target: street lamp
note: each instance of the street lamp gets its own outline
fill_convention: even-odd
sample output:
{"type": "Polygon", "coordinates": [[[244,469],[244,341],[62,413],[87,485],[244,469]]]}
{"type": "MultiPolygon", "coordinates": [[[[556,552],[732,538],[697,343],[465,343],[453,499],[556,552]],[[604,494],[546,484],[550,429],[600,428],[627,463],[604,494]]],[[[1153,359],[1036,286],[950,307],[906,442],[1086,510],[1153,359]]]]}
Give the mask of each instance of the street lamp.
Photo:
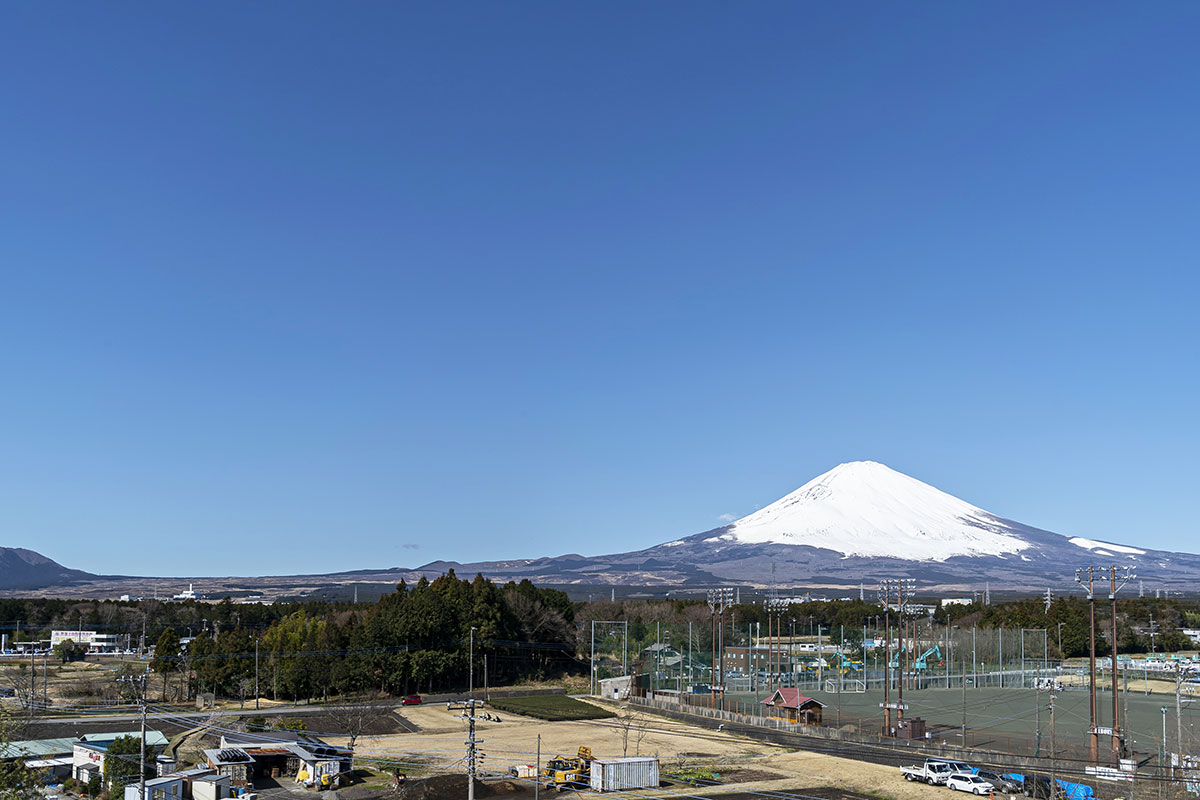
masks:
{"type": "Polygon", "coordinates": [[[469,633],[469,697],[473,697],[473,647],[474,633],[477,629],[477,627],[471,625],[469,633]]]}

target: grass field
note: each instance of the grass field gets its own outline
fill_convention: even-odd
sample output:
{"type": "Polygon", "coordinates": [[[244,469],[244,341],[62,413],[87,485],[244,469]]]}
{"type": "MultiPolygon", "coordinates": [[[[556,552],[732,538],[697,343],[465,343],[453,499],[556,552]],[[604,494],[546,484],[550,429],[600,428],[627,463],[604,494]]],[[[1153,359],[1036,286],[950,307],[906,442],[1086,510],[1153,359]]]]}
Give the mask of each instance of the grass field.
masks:
{"type": "Polygon", "coordinates": [[[611,711],[563,695],[535,695],[531,696],[490,699],[489,705],[500,710],[553,722],[566,721],[605,719],[615,716],[611,711]]]}

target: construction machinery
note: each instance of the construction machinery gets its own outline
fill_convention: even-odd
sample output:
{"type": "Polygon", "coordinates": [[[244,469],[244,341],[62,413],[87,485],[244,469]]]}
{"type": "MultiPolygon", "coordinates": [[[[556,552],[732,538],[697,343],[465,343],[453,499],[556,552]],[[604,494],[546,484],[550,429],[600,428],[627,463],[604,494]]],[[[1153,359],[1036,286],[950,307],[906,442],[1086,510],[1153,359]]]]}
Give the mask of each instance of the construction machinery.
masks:
{"type": "Polygon", "coordinates": [[[936,644],[918,656],[913,663],[913,669],[920,672],[928,669],[931,664],[938,667],[944,666],[944,660],[940,648],[936,644]],[[936,660],[931,662],[931,657],[936,660]]]}
{"type": "Polygon", "coordinates": [[[541,771],[540,778],[548,788],[555,788],[561,791],[568,789],[583,789],[589,787],[591,765],[593,758],[590,748],[585,746],[580,746],[575,758],[560,756],[553,757],[541,771]]]}
{"type": "Polygon", "coordinates": [[[851,676],[861,673],[864,668],[864,662],[859,659],[855,659],[842,652],[838,652],[834,657],[838,669],[842,675],[851,676]]]}
{"type": "MultiPolygon", "coordinates": [[[[935,645],[910,661],[911,668],[915,671],[920,672],[927,670],[932,664],[939,667],[944,666],[944,660],[939,646],[935,645]],[[933,659],[931,663],[931,656],[933,659]]],[[[891,660],[890,666],[893,670],[899,668],[899,654],[894,654],[891,660]]]]}

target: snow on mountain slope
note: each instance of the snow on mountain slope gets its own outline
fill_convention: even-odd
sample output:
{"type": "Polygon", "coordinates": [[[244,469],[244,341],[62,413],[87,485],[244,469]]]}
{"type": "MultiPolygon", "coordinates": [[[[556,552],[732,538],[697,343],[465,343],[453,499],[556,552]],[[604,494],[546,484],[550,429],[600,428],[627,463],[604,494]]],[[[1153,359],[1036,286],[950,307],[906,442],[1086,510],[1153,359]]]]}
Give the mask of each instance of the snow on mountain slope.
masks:
{"type": "Polygon", "coordinates": [[[1113,544],[1079,537],[1074,537],[1068,540],[1070,543],[1082,548],[1099,553],[1104,553],[1109,550],[1109,554],[1114,553],[1120,553],[1130,555],[1145,555],[1147,551],[1129,546],[1113,544]]]}
{"type": "Polygon", "coordinates": [[[863,461],[841,464],[770,505],[731,524],[729,531],[716,538],[746,544],[776,544],[803,545],[834,550],[846,557],[887,557],[939,562],[955,556],[1005,556],[1032,547],[1009,522],[877,462],[863,461]]]}

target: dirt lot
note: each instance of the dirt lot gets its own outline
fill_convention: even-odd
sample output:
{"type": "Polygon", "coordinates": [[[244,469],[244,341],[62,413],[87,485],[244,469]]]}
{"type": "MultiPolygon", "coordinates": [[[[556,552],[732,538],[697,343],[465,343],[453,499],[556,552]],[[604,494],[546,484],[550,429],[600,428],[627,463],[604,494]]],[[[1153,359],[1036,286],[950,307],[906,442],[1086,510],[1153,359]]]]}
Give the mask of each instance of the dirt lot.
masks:
{"type": "MultiPolygon", "coordinates": [[[[466,780],[464,775],[442,775],[409,783],[398,796],[401,800],[461,800],[465,792],[466,780]]],[[[475,796],[487,800],[532,800],[535,794],[529,786],[511,781],[493,781],[476,783],[475,796]]],[[[806,797],[816,800],[869,800],[868,796],[833,787],[805,791],[806,797]]],[[[713,796],[713,800],[761,800],[761,796],[742,792],[731,792],[726,788],[723,793],[713,796]]],[[[338,792],[339,798],[347,797],[351,800],[356,800],[343,792],[338,792]]],[[[547,798],[558,796],[553,794],[547,798]]]]}
{"type": "MultiPolygon", "coordinates": [[[[650,715],[633,719],[551,723],[501,712],[501,722],[477,722],[477,734],[486,757],[481,769],[502,774],[510,765],[534,763],[540,735],[542,762],[557,754],[573,755],[580,745],[589,746],[597,757],[619,757],[626,754],[655,755],[661,759],[664,779],[674,784],[651,793],[667,797],[679,794],[719,797],[746,791],[797,791],[838,800],[834,795],[851,793],[904,800],[930,800],[935,795],[948,795],[948,791],[905,782],[896,769],[815,753],[795,751],[650,715]],[[671,780],[673,771],[689,767],[719,772],[721,785],[699,786],[671,780]]],[[[360,737],[356,749],[361,757],[408,764],[421,760],[437,763],[441,769],[460,769],[468,723],[442,705],[396,709],[421,729],[415,734],[360,737]]]]}

